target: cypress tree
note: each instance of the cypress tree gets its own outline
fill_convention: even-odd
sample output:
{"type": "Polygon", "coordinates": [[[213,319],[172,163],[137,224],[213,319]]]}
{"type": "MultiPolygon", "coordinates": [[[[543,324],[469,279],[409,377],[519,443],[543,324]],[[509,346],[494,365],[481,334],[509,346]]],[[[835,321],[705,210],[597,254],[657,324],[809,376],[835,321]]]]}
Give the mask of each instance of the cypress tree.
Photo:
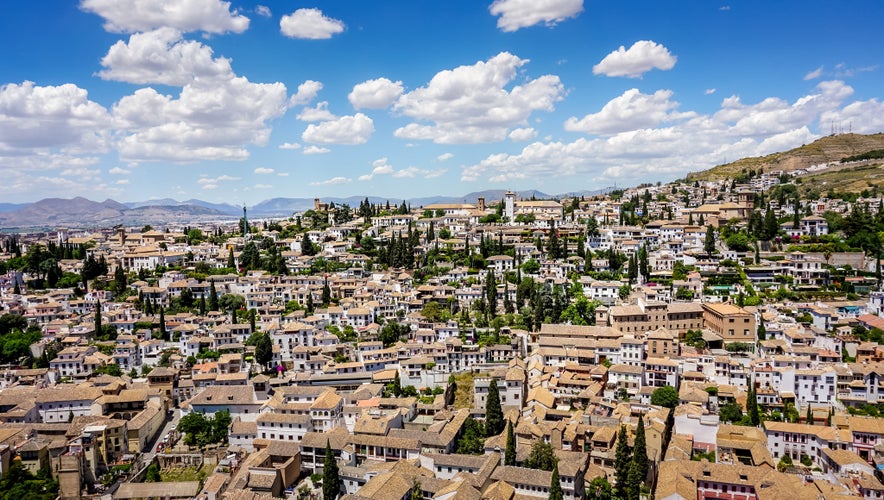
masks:
{"type": "Polygon", "coordinates": [[[236,268],[235,261],[232,247],[229,251],[227,262],[227,267],[235,269],[236,268]]]}
{"type": "Polygon", "coordinates": [[[327,278],[325,278],[322,293],[322,307],[328,307],[331,301],[331,293],[327,278]]]}
{"type": "Polygon", "coordinates": [[[747,414],[752,425],[756,426],[760,424],[760,416],[757,401],[756,389],[752,380],[750,377],[747,398],[747,414]]]}
{"type": "Polygon", "coordinates": [[[715,252],[715,238],[714,229],[711,225],[706,227],[706,234],[704,244],[704,250],[709,256],[715,252]]]}
{"type": "Polygon", "coordinates": [[[560,478],[558,468],[557,463],[552,472],[549,494],[549,500],[563,500],[564,496],[562,488],[561,489],[560,478]]]}
{"type": "Polygon", "coordinates": [[[630,465],[630,452],[627,434],[625,426],[621,425],[618,435],[615,453],[615,460],[614,464],[615,474],[615,483],[614,487],[616,498],[622,499],[626,498],[626,490],[630,465]]]}
{"type": "Polygon", "coordinates": [[[503,413],[501,408],[499,391],[496,380],[491,379],[488,389],[488,393],[486,403],[486,436],[494,436],[500,434],[504,427],[503,413]]]}
{"type": "Polygon", "coordinates": [[[486,276],[485,288],[486,296],[486,303],[488,304],[487,311],[492,318],[496,315],[497,305],[497,287],[496,278],[492,270],[488,270],[486,276]]]}
{"type": "Polygon", "coordinates": [[[401,386],[401,382],[398,370],[395,372],[392,391],[394,396],[399,397],[402,393],[401,386]]]}
{"type": "Polygon", "coordinates": [[[167,336],[165,322],[164,312],[164,308],[160,305],[159,316],[159,326],[161,337],[165,340],[167,340],[167,336]]]}
{"type": "Polygon", "coordinates": [[[323,500],[334,500],[338,497],[340,489],[340,482],[338,466],[332,449],[330,445],[330,441],[327,439],[324,462],[323,467],[322,482],[323,500]]]}
{"type": "Polygon", "coordinates": [[[210,292],[208,306],[209,310],[213,311],[217,311],[219,307],[218,295],[214,281],[210,281],[210,292]]]}
{"type": "Polygon", "coordinates": [[[101,335],[102,328],[101,305],[100,300],[97,300],[95,306],[94,329],[94,335],[96,336],[101,335]]]}
{"type": "Polygon", "coordinates": [[[515,308],[510,298],[508,288],[508,281],[505,281],[504,298],[504,310],[506,314],[512,314],[515,312],[515,308]]]}
{"type": "Polygon", "coordinates": [[[516,446],[512,422],[508,420],[507,423],[507,433],[505,450],[504,457],[504,465],[509,466],[515,466],[516,462],[516,446]]]}
{"type": "Polygon", "coordinates": [[[641,485],[646,478],[648,469],[648,461],[646,447],[644,424],[643,418],[639,418],[634,443],[632,458],[627,478],[627,498],[630,500],[638,500],[640,496],[641,485]]]}

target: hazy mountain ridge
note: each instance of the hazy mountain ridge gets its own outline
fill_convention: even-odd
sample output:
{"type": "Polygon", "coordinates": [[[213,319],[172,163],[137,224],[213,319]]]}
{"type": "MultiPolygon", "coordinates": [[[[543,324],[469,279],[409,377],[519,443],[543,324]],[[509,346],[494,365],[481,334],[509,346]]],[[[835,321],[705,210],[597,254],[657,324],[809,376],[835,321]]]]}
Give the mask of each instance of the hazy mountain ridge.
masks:
{"type": "Polygon", "coordinates": [[[102,202],[95,202],[82,197],[72,199],[50,198],[26,205],[10,212],[0,213],[0,227],[5,228],[38,227],[59,227],[63,226],[80,227],[126,224],[160,223],[176,221],[185,222],[203,219],[228,219],[229,215],[214,209],[190,204],[182,205],[148,205],[132,207],[109,199],[102,202]]]}
{"type": "MultiPolygon", "coordinates": [[[[121,203],[110,199],[98,202],[81,197],[71,199],[49,198],[26,204],[5,204],[9,208],[4,212],[0,206],[0,228],[60,227],[64,226],[79,227],[102,226],[119,224],[130,225],[173,222],[198,222],[202,220],[220,220],[237,218],[242,212],[242,207],[226,203],[213,203],[195,199],[180,201],[170,198],[121,203]]],[[[276,197],[247,207],[249,217],[288,216],[294,213],[314,208],[314,198],[294,198],[276,197]]],[[[405,199],[406,203],[415,208],[438,203],[468,203],[475,204],[480,197],[484,197],[487,204],[494,204],[503,198],[507,190],[486,190],[466,194],[462,196],[436,196],[405,199]]],[[[324,197],[320,199],[324,203],[346,204],[355,208],[367,198],[372,204],[384,204],[389,202],[392,207],[401,204],[402,198],[388,198],[376,196],[351,196],[347,197],[324,197]]],[[[550,195],[537,190],[516,191],[518,199],[527,199],[534,197],[539,199],[558,198],[565,195],[550,195]]],[[[593,195],[605,190],[571,193],[567,195],[593,195]]]]}

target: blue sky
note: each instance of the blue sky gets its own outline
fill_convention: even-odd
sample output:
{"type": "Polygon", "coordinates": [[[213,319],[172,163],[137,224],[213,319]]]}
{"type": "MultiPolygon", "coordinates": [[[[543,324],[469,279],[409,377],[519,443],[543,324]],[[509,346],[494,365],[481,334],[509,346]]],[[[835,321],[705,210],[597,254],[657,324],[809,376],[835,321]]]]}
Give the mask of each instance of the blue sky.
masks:
{"type": "Polygon", "coordinates": [[[792,148],[827,134],[835,127],[866,133],[884,132],[881,55],[884,37],[877,23],[884,13],[884,2],[655,1],[511,0],[381,1],[53,0],[7,4],[0,27],[0,167],[6,203],[75,196],[132,201],[166,197],[252,204],[271,197],[459,195],[483,189],[539,189],[549,193],[672,180],[722,162],[792,148]]]}

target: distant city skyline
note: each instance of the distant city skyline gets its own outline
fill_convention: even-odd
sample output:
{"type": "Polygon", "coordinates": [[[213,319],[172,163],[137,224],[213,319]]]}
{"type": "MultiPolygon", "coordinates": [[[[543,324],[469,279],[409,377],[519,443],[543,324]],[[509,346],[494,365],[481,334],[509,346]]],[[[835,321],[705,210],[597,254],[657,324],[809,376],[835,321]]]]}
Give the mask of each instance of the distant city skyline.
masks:
{"type": "Polygon", "coordinates": [[[559,193],[670,180],[728,161],[790,149],[833,132],[884,132],[881,55],[884,37],[878,26],[884,5],[878,1],[736,2],[592,2],[580,0],[455,0],[444,2],[301,2],[193,0],[59,0],[47,2],[15,2],[5,7],[0,39],[6,49],[0,61],[0,172],[4,203],[23,203],[51,197],[140,201],[157,198],[194,199],[250,206],[268,198],[374,196],[396,198],[451,196],[488,189],[537,190],[559,193]]]}

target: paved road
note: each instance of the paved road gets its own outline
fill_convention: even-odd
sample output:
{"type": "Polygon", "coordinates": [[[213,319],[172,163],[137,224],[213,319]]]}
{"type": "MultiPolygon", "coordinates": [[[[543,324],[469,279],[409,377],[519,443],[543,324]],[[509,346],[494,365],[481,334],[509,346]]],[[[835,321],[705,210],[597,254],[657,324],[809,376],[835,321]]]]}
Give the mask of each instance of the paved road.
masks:
{"type": "Polygon", "coordinates": [[[150,443],[150,445],[148,449],[142,453],[143,464],[149,464],[153,459],[156,454],[156,445],[163,442],[163,437],[170,432],[173,425],[177,426],[180,419],[179,411],[177,408],[173,408],[173,416],[167,419],[162,429],[150,443]]]}

